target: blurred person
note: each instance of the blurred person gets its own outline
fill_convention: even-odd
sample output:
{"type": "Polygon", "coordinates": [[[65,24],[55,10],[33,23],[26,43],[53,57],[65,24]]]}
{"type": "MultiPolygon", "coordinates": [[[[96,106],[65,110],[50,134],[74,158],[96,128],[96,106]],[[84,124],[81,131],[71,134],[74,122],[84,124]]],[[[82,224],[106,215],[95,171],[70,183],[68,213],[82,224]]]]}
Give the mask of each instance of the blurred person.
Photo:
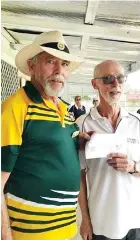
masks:
{"type": "Polygon", "coordinates": [[[140,118],[136,115],[130,113],[119,105],[119,100],[123,91],[123,86],[126,80],[122,66],[115,61],[107,60],[96,66],[94,70],[94,77],[92,81],[92,85],[94,89],[98,90],[100,102],[98,106],[91,109],[90,113],[80,117],[77,121],[81,131],[85,132],[94,131],[95,134],[100,133],[104,134],[115,133],[123,134],[126,138],[127,142],[127,154],[123,154],[116,152],[111,152],[107,158],[90,159],[86,159],[84,151],[80,152],[81,176],[81,184],[80,188],[79,201],[82,217],[80,232],[83,240],[121,240],[136,240],[140,239],[140,150],[140,118]],[[87,187],[88,189],[88,196],[87,193],[87,187]]]}
{"type": "Polygon", "coordinates": [[[93,102],[93,107],[97,107],[99,103],[99,100],[97,98],[93,98],[92,104],[93,102]]]}
{"type": "Polygon", "coordinates": [[[74,116],[75,120],[82,115],[86,113],[86,110],[85,105],[84,107],[81,103],[81,97],[79,96],[75,96],[75,104],[69,109],[69,113],[70,113],[74,116]]]}

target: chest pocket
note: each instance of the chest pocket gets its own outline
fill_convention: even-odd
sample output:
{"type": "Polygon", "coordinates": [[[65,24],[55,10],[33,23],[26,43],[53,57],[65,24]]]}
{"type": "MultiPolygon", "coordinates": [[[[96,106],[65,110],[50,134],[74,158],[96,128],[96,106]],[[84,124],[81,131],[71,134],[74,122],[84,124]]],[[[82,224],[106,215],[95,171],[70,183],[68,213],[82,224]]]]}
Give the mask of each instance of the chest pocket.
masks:
{"type": "Polygon", "coordinates": [[[130,118],[130,122],[128,118],[123,118],[120,122],[116,131],[125,136],[126,136],[127,140],[127,152],[128,158],[129,160],[140,161],[140,137],[139,133],[140,131],[139,127],[139,123],[136,119],[136,125],[134,121],[133,125],[130,118]]]}
{"type": "Polygon", "coordinates": [[[130,159],[136,161],[140,161],[140,138],[130,136],[130,138],[128,135],[127,140],[127,150],[129,158],[130,159]]]}

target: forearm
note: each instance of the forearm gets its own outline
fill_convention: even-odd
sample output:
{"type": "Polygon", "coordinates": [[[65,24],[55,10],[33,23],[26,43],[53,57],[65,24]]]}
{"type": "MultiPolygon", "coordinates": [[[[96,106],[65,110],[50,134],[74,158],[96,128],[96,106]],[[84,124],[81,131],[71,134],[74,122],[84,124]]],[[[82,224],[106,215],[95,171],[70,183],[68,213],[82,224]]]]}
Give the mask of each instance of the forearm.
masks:
{"type": "Polygon", "coordinates": [[[86,179],[86,175],[84,171],[81,171],[81,176],[80,191],[78,201],[80,206],[82,217],[82,219],[86,219],[90,218],[89,215],[88,203],[87,196],[87,188],[86,179]]]}
{"type": "Polygon", "coordinates": [[[1,203],[1,229],[2,227],[1,232],[2,240],[12,240],[12,236],[11,231],[10,222],[9,218],[6,204],[4,195],[2,192],[1,203]]]}

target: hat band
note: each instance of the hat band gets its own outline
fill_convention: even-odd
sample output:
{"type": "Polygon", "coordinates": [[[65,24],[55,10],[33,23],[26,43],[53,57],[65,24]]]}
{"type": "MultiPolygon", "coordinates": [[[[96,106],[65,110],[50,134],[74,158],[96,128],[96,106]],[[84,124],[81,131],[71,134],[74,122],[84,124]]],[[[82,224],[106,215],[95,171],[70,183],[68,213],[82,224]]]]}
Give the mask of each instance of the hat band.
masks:
{"type": "Polygon", "coordinates": [[[63,52],[69,53],[69,51],[68,47],[64,44],[59,42],[49,42],[51,43],[46,43],[41,45],[41,46],[55,49],[61,51],[65,51],[63,52]]]}

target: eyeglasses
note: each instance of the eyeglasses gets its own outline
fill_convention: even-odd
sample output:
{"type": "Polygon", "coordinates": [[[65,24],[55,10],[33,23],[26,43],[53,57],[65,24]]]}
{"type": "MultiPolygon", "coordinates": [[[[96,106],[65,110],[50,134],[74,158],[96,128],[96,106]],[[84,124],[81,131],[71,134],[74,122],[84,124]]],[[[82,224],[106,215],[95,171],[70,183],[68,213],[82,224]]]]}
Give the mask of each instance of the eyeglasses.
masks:
{"type": "Polygon", "coordinates": [[[95,78],[96,79],[102,79],[104,84],[111,84],[115,81],[113,80],[117,80],[119,84],[122,84],[126,82],[127,78],[127,76],[125,75],[111,76],[112,75],[108,76],[107,76],[95,78]]]}
{"type": "Polygon", "coordinates": [[[80,101],[82,99],[78,98],[80,99],[76,99],[76,101],[80,101]]]}

